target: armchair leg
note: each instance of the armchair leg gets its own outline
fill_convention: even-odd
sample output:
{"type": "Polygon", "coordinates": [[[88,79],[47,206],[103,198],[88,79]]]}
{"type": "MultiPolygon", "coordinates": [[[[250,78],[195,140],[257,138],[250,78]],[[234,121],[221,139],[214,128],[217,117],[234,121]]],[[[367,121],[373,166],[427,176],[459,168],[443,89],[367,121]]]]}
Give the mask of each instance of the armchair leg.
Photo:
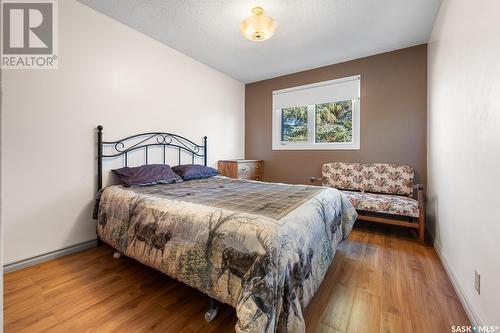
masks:
{"type": "Polygon", "coordinates": [[[421,245],[424,245],[425,241],[425,213],[424,209],[420,208],[418,232],[419,234],[419,240],[421,245]]]}
{"type": "Polygon", "coordinates": [[[419,223],[418,227],[419,231],[419,240],[421,245],[424,245],[425,237],[425,222],[426,217],[425,208],[425,194],[423,185],[419,184],[421,185],[417,185],[417,196],[419,211],[419,218],[418,223],[419,223]]]}
{"type": "Polygon", "coordinates": [[[424,245],[425,243],[425,232],[424,228],[420,228],[419,226],[419,240],[421,245],[424,245]]]}

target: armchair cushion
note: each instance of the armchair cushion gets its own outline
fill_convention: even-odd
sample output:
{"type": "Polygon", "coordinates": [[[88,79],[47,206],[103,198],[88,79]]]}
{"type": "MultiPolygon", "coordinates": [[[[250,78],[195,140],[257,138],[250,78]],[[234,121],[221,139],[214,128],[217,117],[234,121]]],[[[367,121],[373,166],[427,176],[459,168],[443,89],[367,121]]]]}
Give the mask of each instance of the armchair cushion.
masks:
{"type": "Polygon", "coordinates": [[[409,196],[411,196],[413,192],[413,185],[414,171],[412,167],[406,165],[375,163],[363,165],[363,190],[367,192],[394,194],[409,196]]]}
{"type": "Polygon", "coordinates": [[[331,163],[327,163],[322,166],[322,176],[323,186],[327,186],[342,189],[363,191],[363,164],[358,163],[336,162],[331,163]]]}
{"type": "Polygon", "coordinates": [[[412,198],[404,196],[358,192],[350,191],[341,191],[346,195],[353,205],[356,210],[360,210],[379,213],[413,217],[419,217],[418,201],[412,198]]]}

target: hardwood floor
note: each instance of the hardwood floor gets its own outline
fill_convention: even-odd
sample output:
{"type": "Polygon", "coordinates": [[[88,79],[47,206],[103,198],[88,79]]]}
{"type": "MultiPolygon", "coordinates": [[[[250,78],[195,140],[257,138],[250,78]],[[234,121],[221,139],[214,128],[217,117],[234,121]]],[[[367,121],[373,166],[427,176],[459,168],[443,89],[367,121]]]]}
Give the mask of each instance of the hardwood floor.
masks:
{"type": "MultiPolygon", "coordinates": [[[[233,332],[236,321],[235,310],[223,305],[215,322],[206,323],[203,316],[208,306],[208,299],[203,294],[156,271],[127,258],[112,260],[112,250],[106,246],[101,246],[4,275],[4,306],[5,332],[184,332],[233,332]]],[[[348,239],[342,243],[320,289],[305,312],[307,332],[427,332],[450,332],[450,325],[470,325],[466,315],[432,247],[419,245],[417,241],[410,238],[407,230],[388,226],[359,223],[348,239]]]]}

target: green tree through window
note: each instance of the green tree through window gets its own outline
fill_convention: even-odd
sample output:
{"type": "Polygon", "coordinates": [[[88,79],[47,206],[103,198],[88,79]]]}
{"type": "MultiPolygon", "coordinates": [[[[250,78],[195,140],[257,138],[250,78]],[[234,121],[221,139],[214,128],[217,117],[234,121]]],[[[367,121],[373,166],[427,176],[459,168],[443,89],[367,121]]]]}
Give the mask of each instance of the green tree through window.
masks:
{"type": "Polygon", "coordinates": [[[282,123],[281,140],[284,142],[294,142],[307,141],[308,135],[308,130],[307,126],[308,122],[308,113],[307,106],[300,106],[298,107],[294,107],[286,108],[282,109],[282,123]]]}
{"type": "Polygon", "coordinates": [[[352,142],[352,103],[351,99],[346,101],[343,101],[331,103],[317,104],[315,107],[316,128],[315,141],[319,143],[350,142],[352,142]]]}

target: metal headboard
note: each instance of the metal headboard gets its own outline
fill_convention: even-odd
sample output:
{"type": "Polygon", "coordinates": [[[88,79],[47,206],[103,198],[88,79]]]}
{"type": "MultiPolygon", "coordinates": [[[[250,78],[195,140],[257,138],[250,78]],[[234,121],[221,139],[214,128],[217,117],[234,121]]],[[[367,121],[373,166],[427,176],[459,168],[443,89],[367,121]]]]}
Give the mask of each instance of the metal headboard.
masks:
{"type": "Polygon", "coordinates": [[[178,164],[181,164],[181,151],[191,155],[192,164],[195,164],[195,157],[202,158],[205,166],[207,165],[207,136],[203,136],[203,145],[199,145],[188,139],[178,135],[164,132],[153,132],[136,134],[116,141],[102,141],[103,130],[103,126],[99,125],[97,128],[97,149],[98,157],[97,166],[98,170],[97,181],[97,190],[102,189],[103,171],[102,166],[103,158],[112,158],[124,155],[124,165],[128,167],[128,154],[133,151],[144,149],[145,153],[144,163],[148,165],[148,156],[149,148],[161,146],[163,149],[163,164],[166,164],[166,150],[168,146],[178,150],[178,164]],[[110,154],[104,154],[103,151],[104,146],[112,146],[114,152],[110,154]]]}

